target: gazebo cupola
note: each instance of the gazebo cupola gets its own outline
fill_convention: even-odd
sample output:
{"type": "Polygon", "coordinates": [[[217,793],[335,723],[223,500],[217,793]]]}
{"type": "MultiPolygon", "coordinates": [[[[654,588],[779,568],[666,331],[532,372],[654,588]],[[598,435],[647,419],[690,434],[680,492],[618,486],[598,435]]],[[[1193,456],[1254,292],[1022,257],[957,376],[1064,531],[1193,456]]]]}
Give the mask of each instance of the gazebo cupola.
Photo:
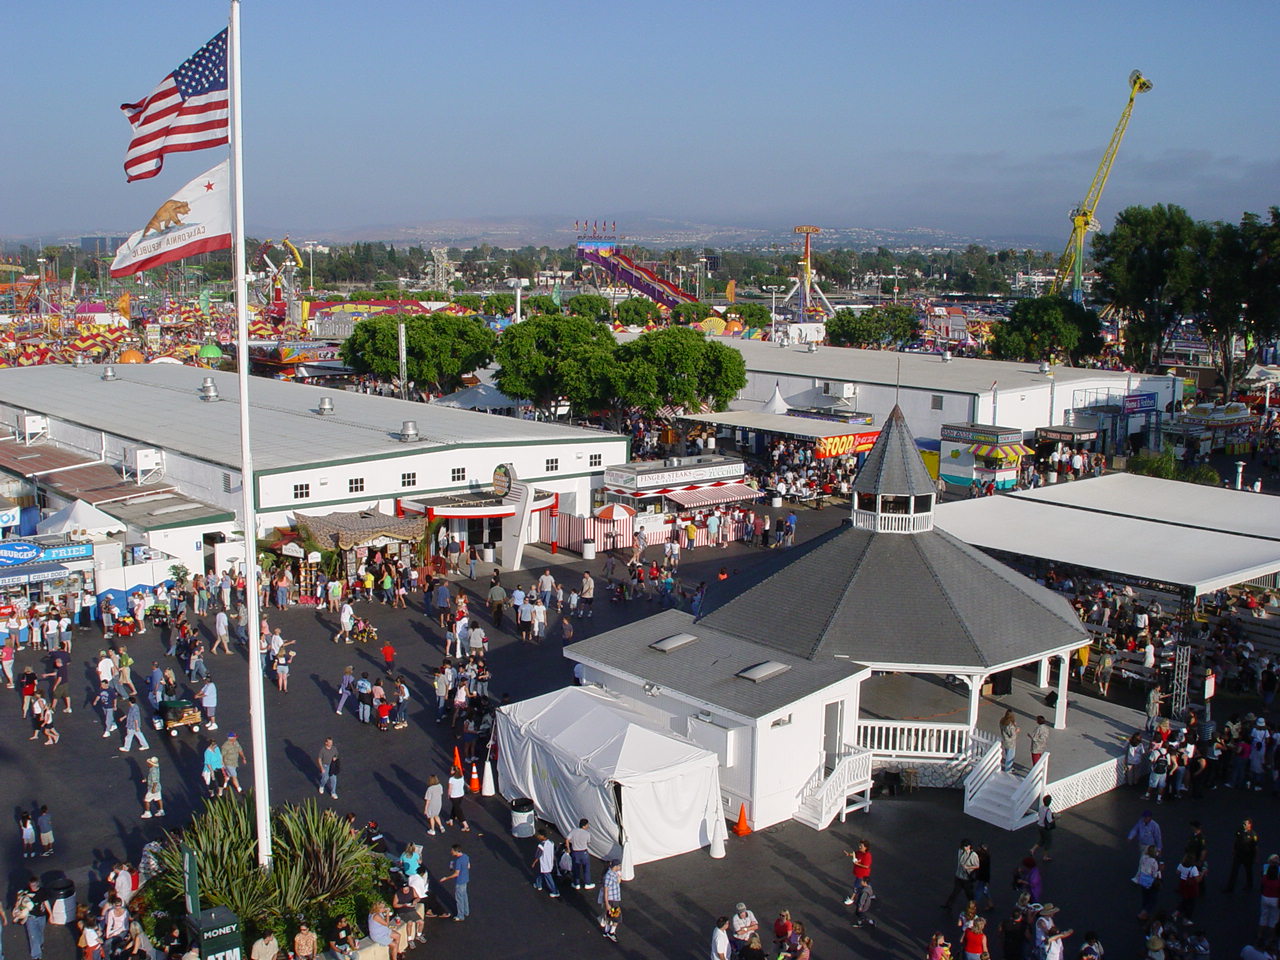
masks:
{"type": "Polygon", "coordinates": [[[855,527],[879,533],[914,534],[933,530],[936,488],[926,469],[900,408],[896,404],[885,422],[878,438],[852,485],[852,522],[855,527]]]}

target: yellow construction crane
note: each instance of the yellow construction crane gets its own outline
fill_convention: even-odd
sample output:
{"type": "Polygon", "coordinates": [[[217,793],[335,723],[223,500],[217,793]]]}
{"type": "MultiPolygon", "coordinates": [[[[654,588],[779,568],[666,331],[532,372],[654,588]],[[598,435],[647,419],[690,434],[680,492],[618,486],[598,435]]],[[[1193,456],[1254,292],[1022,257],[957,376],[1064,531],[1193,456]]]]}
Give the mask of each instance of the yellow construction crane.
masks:
{"type": "Polygon", "coordinates": [[[1087,233],[1100,228],[1094,216],[1110,174],[1118,149],[1127,129],[1137,95],[1151,90],[1154,85],[1135,69],[1129,76],[1129,93],[1128,100],[1084,200],[1071,214],[1073,229],[1068,243],[1058,265],[1050,293],[1060,293],[1069,281],[1072,301],[1083,303],[1083,280],[1084,245],[1087,233]]]}

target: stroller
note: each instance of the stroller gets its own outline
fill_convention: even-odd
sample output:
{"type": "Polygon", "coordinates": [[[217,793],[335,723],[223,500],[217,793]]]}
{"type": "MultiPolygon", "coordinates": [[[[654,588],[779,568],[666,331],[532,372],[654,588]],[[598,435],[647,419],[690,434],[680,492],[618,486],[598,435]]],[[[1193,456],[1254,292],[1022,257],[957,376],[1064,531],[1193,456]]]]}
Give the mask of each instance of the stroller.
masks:
{"type": "Polygon", "coordinates": [[[874,919],[869,915],[876,897],[870,882],[863,882],[855,895],[853,906],[855,915],[852,925],[856,927],[868,926],[873,928],[876,924],[874,919]]]}
{"type": "Polygon", "coordinates": [[[376,642],[378,637],[377,632],[371,621],[357,617],[354,623],[351,633],[352,639],[360,643],[367,643],[376,642]]]}

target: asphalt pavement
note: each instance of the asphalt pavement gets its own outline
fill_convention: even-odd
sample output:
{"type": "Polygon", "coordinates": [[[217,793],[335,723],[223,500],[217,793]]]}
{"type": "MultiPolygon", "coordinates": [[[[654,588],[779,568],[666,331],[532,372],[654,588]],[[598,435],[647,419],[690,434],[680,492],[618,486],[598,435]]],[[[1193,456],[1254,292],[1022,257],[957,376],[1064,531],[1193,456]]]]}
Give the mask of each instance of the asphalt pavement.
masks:
{"type": "MultiPolygon", "coordinates": [[[[898,957],[919,960],[934,929],[956,935],[956,914],[938,908],[948,892],[956,845],[961,838],[986,839],[993,853],[995,900],[1007,910],[1014,866],[1034,841],[1033,830],[1009,834],[963,815],[960,792],[926,790],[877,800],[870,811],[821,832],[791,822],[742,838],[730,836],[725,860],[698,852],[638,868],[636,879],[623,886],[625,908],[618,945],[603,940],[595,924],[595,891],[552,900],[532,889],[533,842],[510,837],[507,807],[500,797],[477,801],[473,833],[427,837],[420,804],[428,774],[445,775],[454,744],[446,726],[435,724],[429,676],[444,654],[441,630],[423,613],[420,593],[407,611],[357,604],[394,643],[413,696],[407,729],[382,732],[334,712],[335,689],[343,667],[381,672],[381,654],[371,647],[334,645],[335,617],[306,606],[268,612],[269,621],[298,643],[288,694],[267,688],[268,748],[273,802],[316,798],[315,756],[325,736],[334,736],[343,758],[339,801],[320,801],[379,823],[396,853],[410,840],[425,845],[425,863],[434,876],[446,871],[449,844],[460,840],[472,857],[471,921],[428,926],[428,945],[412,953],[543,958],[706,958],[714,919],[743,899],[766,926],[784,906],[806,924],[815,942],[815,956],[898,957]],[[850,864],[843,854],[860,836],[870,840],[875,859],[876,928],[853,929],[845,906],[850,864]]],[[[95,903],[103,894],[102,878],[117,859],[136,860],[144,843],[181,824],[202,804],[201,735],[147,733],[162,768],[167,818],[140,820],[144,754],[118,752],[119,739],[102,739],[100,721],[86,705],[101,637],[88,629],[77,634],[73,655],[74,714],[57,716],[63,740],[50,748],[32,740],[15,690],[0,699],[0,801],[10,816],[9,840],[0,845],[6,908],[27,875],[70,876],[95,903]],[[16,815],[48,803],[58,839],[53,857],[23,860],[16,815]]],[[[1067,950],[1074,957],[1084,930],[1096,930],[1113,957],[1135,956],[1139,948],[1135,848],[1122,838],[1145,805],[1132,793],[1118,791],[1066,812],[1061,816],[1053,862],[1045,866],[1045,898],[1063,907],[1060,922],[1078,931],[1067,950]]],[[[1233,832],[1241,816],[1253,816],[1262,836],[1262,855],[1280,850],[1280,828],[1272,795],[1220,789],[1201,801],[1183,801],[1158,810],[1171,856],[1182,849],[1193,817],[1206,822],[1212,867],[1200,913],[1217,957],[1235,957],[1257,923],[1257,895],[1221,893],[1233,832]]],[[[491,695],[524,699],[568,684],[572,671],[557,642],[523,646],[508,633],[491,633],[491,695]]],[[[235,730],[248,749],[246,661],[241,652],[208,658],[220,690],[218,739],[235,730]]],[[[736,545],[684,553],[682,570],[686,580],[712,579],[721,566],[746,571],[765,551],[736,545]]],[[[568,586],[588,567],[574,555],[550,556],[535,548],[529,572],[502,575],[507,588],[534,580],[546,565],[568,586]]],[[[575,622],[579,638],[648,614],[656,605],[635,599],[626,605],[597,601],[595,619],[575,622]]],[[[846,510],[836,506],[799,511],[801,541],[840,522],[846,510]]],[[[139,679],[164,652],[153,630],[129,642],[139,679]]],[[[71,960],[76,951],[71,933],[51,927],[44,957],[71,960]]],[[[3,929],[5,956],[26,957],[26,945],[19,928],[3,929]]],[[[459,586],[483,595],[491,569],[483,564],[476,582],[459,586]]],[[[17,668],[36,662],[34,654],[22,653],[17,668]]],[[[1174,895],[1167,890],[1161,901],[1172,909],[1174,895]]]]}

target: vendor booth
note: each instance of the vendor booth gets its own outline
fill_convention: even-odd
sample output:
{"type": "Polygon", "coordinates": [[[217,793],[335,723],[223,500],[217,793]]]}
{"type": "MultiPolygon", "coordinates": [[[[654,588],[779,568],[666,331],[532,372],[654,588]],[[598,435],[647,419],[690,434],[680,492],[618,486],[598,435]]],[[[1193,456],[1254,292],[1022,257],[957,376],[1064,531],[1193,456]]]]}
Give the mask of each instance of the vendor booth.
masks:
{"type": "Polygon", "coordinates": [[[1252,435],[1258,420],[1246,404],[1239,402],[1222,404],[1209,403],[1196,405],[1182,415],[1173,417],[1164,427],[1163,442],[1173,445],[1176,456],[1204,454],[1221,451],[1231,455],[1248,454],[1252,435]]]}
{"type": "Polygon", "coordinates": [[[602,491],[605,503],[623,503],[636,509],[634,530],[644,530],[651,544],[669,536],[669,527],[677,515],[686,516],[724,504],[755,501],[760,495],[759,491],[745,482],[745,463],[741,458],[709,454],[698,456],[626,463],[606,469],[602,491]]]}
{"type": "Polygon", "coordinates": [[[62,536],[42,536],[28,539],[0,539],[0,605],[25,609],[32,607],[43,610],[48,603],[65,602],[69,609],[74,606],[73,599],[87,590],[93,592],[93,567],[94,545],[89,542],[73,542],[62,536]]]}
{"type": "MultiPolygon", "coordinates": [[[[426,531],[426,518],[422,516],[395,517],[377,510],[364,510],[353,512],[336,512],[321,516],[298,513],[296,517],[298,526],[307,532],[323,549],[335,549],[340,552],[342,564],[339,572],[350,576],[363,564],[367,563],[379,552],[386,560],[399,560],[405,565],[413,565],[415,548],[421,543],[426,531]]],[[[281,548],[282,555],[307,563],[307,556],[302,543],[284,543],[281,548]]]]}
{"type": "Polygon", "coordinates": [[[1034,450],[1023,442],[1023,433],[1019,429],[986,424],[966,423],[942,424],[940,438],[939,475],[947,483],[966,487],[975,482],[984,487],[990,481],[1000,490],[1014,488],[1017,483],[1021,458],[1033,454],[1034,450]]]}
{"type": "Polygon", "coordinates": [[[727,831],[722,809],[717,755],[669,732],[618,697],[591,688],[571,687],[500,708],[496,714],[500,783],[507,800],[531,799],[539,816],[556,824],[565,836],[585,817],[591,821],[591,854],[601,859],[621,859],[624,879],[632,878],[635,866],[709,846],[712,857],[723,856],[727,831]]]}

